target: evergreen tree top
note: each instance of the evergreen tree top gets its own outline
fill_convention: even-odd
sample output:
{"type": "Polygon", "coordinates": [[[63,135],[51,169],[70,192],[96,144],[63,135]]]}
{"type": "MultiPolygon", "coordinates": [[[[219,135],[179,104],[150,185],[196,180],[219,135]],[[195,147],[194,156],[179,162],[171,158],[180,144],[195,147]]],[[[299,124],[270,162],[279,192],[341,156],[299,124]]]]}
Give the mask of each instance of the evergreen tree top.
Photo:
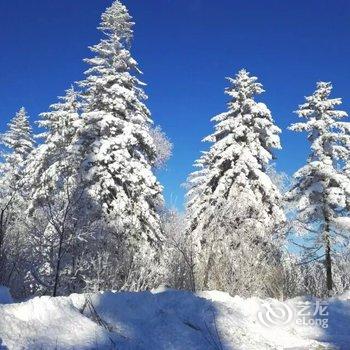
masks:
{"type": "MultiPolygon", "coordinates": [[[[316,129],[320,132],[324,131],[332,125],[334,126],[334,122],[339,119],[343,118],[347,116],[346,112],[334,109],[334,108],[342,103],[341,98],[329,98],[333,88],[331,82],[318,82],[314,93],[310,96],[305,97],[306,103],[299,105],[298,109],[295,113],[301,118],[307,119],[305,120],[307,121],[293,124],[290,128],[291,130],[300,131],[310,131],[316,129]]],[[[314,134],[310,139],[311,143],[318,135],[314,134]]]]}
{"type": "Polygon", "coordinates": [[[335,109],[342,103],[341,98],[330,98],[333,86],[330,82],[318,82],[314,93],[310,96],[305,97],[306,102],[300,106],[296,112],[299,117],[305,119],[305,121],[292,124],[289,129],[300,132],[304,131],[308,132],[308,139],[312,144],[311,160],[315,160],[315,157],[322,158],[330,156],[338,158],[346,158],[348,153],[347,149],[350,139],[349,133],[350,127],[348,122],[339,121],[347,116],[347,112],[335,109]]]}
{"type": "Polygon", "coordinates": [[[345,112],[336,110],[334,108],[342,103],[341,98],[335,98],[333,99],[329,98],[333,88],[331,82],[318,82],[316,86],[315,92],[310,96],[305,97],[306,103],[302,104],[296,112],[299,117],[303,117],[309,119],[336,119],[346,117],[347,115],[345,112]]]}
{"type": "Polygon", "coordinates": [[[261,84],[257,81],[257,77],[251,75],[244,68],[236,74],[234,78],[227,78],[232,85],[224,91],[233,98],[228,102],[228,111],[215,116],[212,121],[216,122],[214,133],[203,139],[214,143],[210,153],[216,153],[221,152],[229,146],[236,145],[237,152],[240,153],[245,144],[255,154],[261,153],[259,157],[265,164],[272,158],[272,148],[281,148],[279,136],[281,130],[275,125],[270,111],[265,104],[254,100],[255,96],[261,94],[264,90],[261,84]]]}
{"type": "Polygon", "coordinates": [[[234,78],[228,77],[227,80],[233,85],[225,90],[225,93],[232,97],[233,100],[229,102],[229,108],[233,108],[232,103],[240,101],[243,101],[248,98],[252,98],[255,95],[262,94],[264,90],[261,84],[257,82],[258,78],[254,76],[250,76],[250,74],[246,69],[241,69],[234,78]]]}
{"type": "Polygon", "coordinates": [[[32,136],[32,129],[30,125],[27,113],[24,107],[21,107],[14,117],[8,124],[8,130],[2,135],[1,139],[1,143],[6,147],[10,149],[15,153],[24,157],[25,157],[30,153],[33,148],[34,142],[32,136]]]}
{"type": "Polygon", "coordinates": [[[59,102],[50,105],[50,111],[41,113],[40,116],[42,119],[36,122],[38,125],[48,130],[48,131],[36,136],[46,138],[50,135],[57,133],[63,135],[72,125],[79,117],[78,113],[81,103],[79,99],[80,97],[78,91],[77,93],[72,85],[70,88],[65,91],[65,95],[58,97],[59,102]]]}
{"type": "Polygon", "coordinates": [[[101,22],[98,28],[100,30],[105,34],[110,37],[118,37],[120,41],[124,41],[127,43],[132,39],[133,33],[132,26],[133,28],[134,22],[131,21],[132,18],[129,14],[127,8],[118,0],[113,2],[113,4],[105,10],[101,17],[101,22]]]}

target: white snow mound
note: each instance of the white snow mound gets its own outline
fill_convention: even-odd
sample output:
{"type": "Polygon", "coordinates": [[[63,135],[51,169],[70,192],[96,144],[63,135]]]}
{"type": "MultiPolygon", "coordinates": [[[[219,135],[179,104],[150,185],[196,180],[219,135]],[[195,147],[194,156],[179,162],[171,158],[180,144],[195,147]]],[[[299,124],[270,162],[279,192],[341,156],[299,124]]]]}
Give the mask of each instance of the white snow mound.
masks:
{"type": "Polygon", "coordinates": [[[306,325],[299,325],[297,321],[300,304],[309,309],[320,302],[313,298],[296,298],[282,303],[274,299],[266,300],[251,298],[232,297],[225,293],[216,291],[204,292],[198,294],[182,291],[168,290],[164,288],[149,292],[107,292],[85,295],[74,294],[68,297],[37,297],[22,303],[0,304],[0,349],[60,349],[94,349],[181,350],[232,349],[236,350],[299,349],[350,349],[350,294],[347,293],[340,297],[327,300],[327,307],[322,317],[318,315],[309,317],[306,325]],[[327,320],[328,329],[314,322],[318,316],[327,320]]]}

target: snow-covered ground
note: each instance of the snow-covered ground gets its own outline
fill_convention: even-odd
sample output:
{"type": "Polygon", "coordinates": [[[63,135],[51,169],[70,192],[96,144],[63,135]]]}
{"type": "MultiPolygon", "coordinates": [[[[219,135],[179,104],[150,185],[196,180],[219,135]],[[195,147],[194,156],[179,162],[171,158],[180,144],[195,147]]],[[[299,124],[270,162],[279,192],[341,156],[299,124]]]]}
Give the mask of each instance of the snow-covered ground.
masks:
{"type": "Polygon", "coordinates": [[[281,303],[276,300],[263,300],[256,298],[248,298],[232,297],[225,293],[213,291],[194,294],[189,292],[159,289],[151,292],[109,292],[87,295],[74,294],[68,297],[37,297],[22,303],[12,303],[6,289],[0,289],[0,299],[3,303],[0,307],[0,349],[145,349],[149,350],[164,349],[168,350],[177,349],[187,350],[192,349],[245,349],[249,350],[260,349],[308,349],[350,349],[350,292],[346,293],[340,297],[329,299],[323,309],[317,300],[310,298],[298,298],[281,303]],[[318,318],[328,321],[328,328],[322,328],[321,324],[312,326],[318,318]],[[314,309],[316,315],[309,317],[301,316],[314,309]],[[303,318],[306,325],[296,324],[303,318]]]}

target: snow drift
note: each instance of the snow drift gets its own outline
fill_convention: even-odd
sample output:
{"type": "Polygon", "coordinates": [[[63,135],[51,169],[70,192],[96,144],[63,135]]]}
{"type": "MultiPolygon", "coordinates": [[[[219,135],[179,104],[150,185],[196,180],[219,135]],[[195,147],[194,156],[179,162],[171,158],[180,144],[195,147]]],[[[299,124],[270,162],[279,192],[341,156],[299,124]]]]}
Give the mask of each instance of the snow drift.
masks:
{"type": "Polygon", "coordinates": [[[276,300],[263,300],[256,298],[245,299],[238,297],[232,297],[225,293],[213,291],[194,294],[190,292],[158,289],[151,292],[107,292],[81,295],[75,294],[68,297],[36,297],[25,302],[0,305],[0,349],[156,349],[221,349],[291,349],[350,349],[350,293],[328,300],[328,328],[323,328],[318,325],[301,326],[289,320],[288,324],[278,323],[267,325],[260,319],[262,309],[266,302],[274,306],[285,307],[290,310],[302,303],[306,305],[316,302],[314,298],[297,298],[281,303],[276,300]]]}

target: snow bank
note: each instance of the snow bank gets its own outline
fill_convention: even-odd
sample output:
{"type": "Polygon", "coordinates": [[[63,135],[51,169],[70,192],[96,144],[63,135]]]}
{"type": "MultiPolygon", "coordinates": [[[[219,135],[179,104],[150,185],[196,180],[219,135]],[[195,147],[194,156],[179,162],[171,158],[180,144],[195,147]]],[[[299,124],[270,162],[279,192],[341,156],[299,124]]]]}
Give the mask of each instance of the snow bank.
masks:
{"type": "Polygon", "coordinates": [[[333,223],[338,230],[340,230],[348,232],[350,229],[350,218],[348,217],[338,217],[333,220],[333,223]]]}
{"type": "Polygon", "coordinates": [[[276,300],[262,300],[258,298],[248,298],[232,297],[225,293],[213,291],[194,294],[189,292],[169,290],[164,288],[149,292],[132,293],[128,292],[109,292],[87,295],[74,294],[69,297],[37,297],[26,302],[0,305],[0,349],[53,349],[142,349],[146,350],[169,349],[196,349],[200,350],[213,349],[257,350],[276,349],[349,349],[350,339],[350,306],[349,293],[328,300],[328,329],[316,325],[308,326],[297,325],[294,319],[283,319],[278,322],[274,318],[272,324],[266,324],[266,314],[261,314],[267,302],[274,311],[279,309],[295,310],[300,304],[313,305],[317,299],[307,298],[297,298],[281,303],[276,300]]]}

